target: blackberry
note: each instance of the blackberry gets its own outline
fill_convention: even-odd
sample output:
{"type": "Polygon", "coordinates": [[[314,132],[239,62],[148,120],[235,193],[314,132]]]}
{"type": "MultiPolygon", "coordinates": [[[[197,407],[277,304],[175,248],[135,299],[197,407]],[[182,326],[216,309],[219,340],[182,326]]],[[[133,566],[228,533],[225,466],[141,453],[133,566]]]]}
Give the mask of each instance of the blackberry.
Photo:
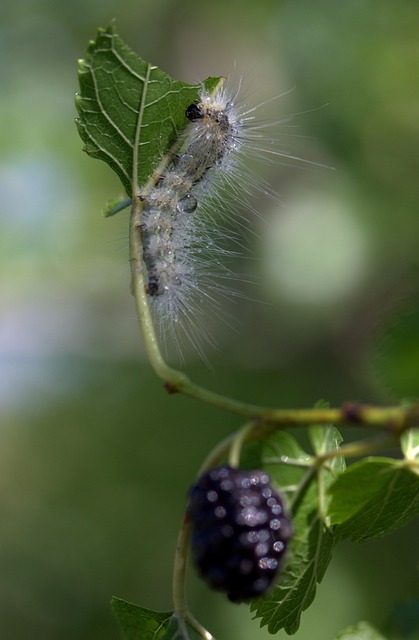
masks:
{"type": "Polygon", "coordinates": [[[192,526],[191,544],[193,559],[201,576],[212,588],[226,592],[229,599],[234,602],[246,601],[264,594],[272,584],[278,573],[287,544],[292,534],[292,528],[283,511],[282,498],[271,486],[269,475],[262,471],[245,471],[222,465],[202,475],[191,489],[187,513],[192,526]]]}

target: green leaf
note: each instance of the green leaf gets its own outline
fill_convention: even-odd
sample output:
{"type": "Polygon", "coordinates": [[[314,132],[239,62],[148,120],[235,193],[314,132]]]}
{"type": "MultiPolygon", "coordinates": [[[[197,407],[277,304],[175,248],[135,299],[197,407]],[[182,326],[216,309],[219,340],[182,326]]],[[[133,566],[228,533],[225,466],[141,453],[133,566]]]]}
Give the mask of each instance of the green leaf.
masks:
{"type": "MultiPolygon", "coordinates": [[[[181,638],[179,627],[177,620],[173,615],[173,611],[159,612],[144,608],[115,597],[113,597],[111,602],[112,610],[119,623],[124,640],[173,640],[181,638]]],[[[200,635],[187,624],[187,631],[189,636],[189,640],[202,640],[202,636],[200,635]]]]}
{"type": "MultiPolygon", "coordinates": [[[[292,510],[293,538],[288,548],[286,560],[276,587],[264,597],[253,602],[250,606],[256,618],[261,618],[261,626],[267,625],[269,632],[276,633],[283,627],[288,634],[294,634],[298,629],[302,612],[309,607],[315,596],[317,583],[321,581],[331,558],[335,538],[324,523],[323,512],[324,492],[321,479],[322,473],[318,474],[315,464],[315,459],[305,452],[293,436],[285,432],[279,431],[264,439],[246,446],[242,456],[242,463],[248,468],[257,468],[266,470],[274,483],[287,496],[289,503],[288,511],[292,510]]],[[[336,446],[335,438],[331,438],[331,448],[336,446]]],[[[336,439],[340,441],[335,433],[336,439]]]]}
{"type": "MultiPolygon", "coordinates": [[[[106,161],[119,176],[128,194],[132,195],[133,186],[145,184],[180,136],[188,121],[185,115],[186,108],[198,98],[199,85],[190,85],[173,79],[156,67],[138,57],[116,34],[114,23],[106,29],[99,29],[96,41],[90,41],[86,58],[79,61],[79,78],[80,92],[76,97],[76,105],[79,115],[77,122],[79,133],[85,145],[84,149],[90,156],[106,161]]],[[[221,80],[212,78],[203,83],[211,91],[221,80]]]]}
{"type": "Polygon", "coordinates": [[[396,461],[383,458],[371,458],[352,464],[348,469],[344,475],[339,477],[329,490],[332,498],[329,510],[329,514],[333,524],[341,524],[350,518],[355,514],[377,494],[388,482],[389,474],[397,464],[396,461]]]}
{"type": "Polygon", "coordinates": [[[341,631],[337,636],[335,640],[386,640],[386,638],[373,627],[369,622],[362,621],[354,625],[350,626],[341,631]]]}
{"type": "Polygon", "coordinates": [[[112,199],[107,202],[103,211],[103,214],[106,218],[114,215],[120,211],[124,210],[132,204],[132,198],[121,198],[119,199],[112,199]]]}
{"type": "Polygon", "coordinates": [[[305,470],[311,466],[311,457],[300,446],[296,439],[291,435],[282,431],[278,431],[268,437],[246,445],[242,454],[241,461],[241,466],[250,469],[264,469],[270,476],[272,481],[283,493],[288,494],[294,493],[296,487],[303,477],[305,470]]]}
{"type": "Polygon", "coordinates": [[[124,640],[160,640],[164,638],[166,631],[170,625],[173,613],[172,611],[164,612],[158,612],[151,610],[132,604],[120,599],[113,597],[111,603],[112,610],[118,621],[121,628],[124,640]]]}
{"type": "MultiPolygon", "coordinates": [[[[334,481],[337,475],[344,472],[346,468],[346,462],[344,456],[337,456],[331,458],[318,469],[319,494],[320,508],[324,520],[330,525],[330,521],[326,519],[328,512],[328,506],[330,501],[330,497],[327,493],[328,488],[334,481]]],[[[320,458],[326,454],[338,452],[343,439],[339,431],[332,425],[319,424],[310,426],[308,430],[308,434],[315,454],[320,458]]],[[[328,403],[321,401],[315,406],[320,407],[329,407],[328,403]]]]}
{"type": "Polygon", "coordinates": [[[343,474],[339,476],[329,490],[332,498],[329,507],[329,514],[332,523],[338,525],[335,532],[339,538],[349,537],[353,540],[361,542],[370,538],[380,537],[404,525],[419,514],[419,477],[414,473],[402,462],[384,458],[369,458],[354,464],[343,474]]]}
{"type": "Polygon", "coordinates": [[[270,633],[276,633],[283,627],[288,634],[294,634],[299,628],[301,613],[308,608],[314,599],[316,591],[316,586],[322,579],[331,558],[334,542],[332,535],[325,525],[320,515],[319,490],[316,473],[310,468],[304,471],[299,484],[299,488],[294,495],[293,521],[294,535],[288,550],[288,558],[280,576],[279,582],[275,589],[266,596],[253,602],[250,609],[256,613],[255,617],[261,618],[261,625],[267,625],[270,633]]]}
{"type": "Polygon", "coordinates": [[[419,474],[419,429],[411,429],[402,435],[401,441],[401,445],[402,451],[407,461],[411,462],[410,468],[415,471],[419,474]]]}
{"type": "MultiPolygon", "coordinates": [[[[333,452],[338,451],[343,439],[337,428],[332,425],[313,425],[309,427],[309,437],[314,451],[316,455],[321,456],[329,452],[333,452]]],[[[336,474],[344,471],[346,467],[344,456],[336,456],[329,461],[327,468],[336,474]]],[[[317,404],[318,407],[328,405],[323,402],[317,404]]]]}

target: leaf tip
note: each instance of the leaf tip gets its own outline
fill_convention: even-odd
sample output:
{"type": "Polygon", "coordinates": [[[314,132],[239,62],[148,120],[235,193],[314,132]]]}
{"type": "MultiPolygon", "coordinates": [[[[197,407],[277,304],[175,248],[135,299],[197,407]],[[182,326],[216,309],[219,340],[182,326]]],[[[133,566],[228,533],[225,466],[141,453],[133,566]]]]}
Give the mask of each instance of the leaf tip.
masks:
{"type": "Polygon", "coordinates": [[[90,46],[90,42],[94,44],[101,38],[104,36],[113,36],[117,35],[116,23],[116,19],[112,19],[108,25],[107,27],[100,27],[98,28],[96,41],[90,41],[89,44],[90,46]]]}
{"type": "Polygon", "coordinates": [[[116,20],[117,19],[113,18],[108,25],[104,31],[107,33],[112,34],[116,34],[116,20]]]}

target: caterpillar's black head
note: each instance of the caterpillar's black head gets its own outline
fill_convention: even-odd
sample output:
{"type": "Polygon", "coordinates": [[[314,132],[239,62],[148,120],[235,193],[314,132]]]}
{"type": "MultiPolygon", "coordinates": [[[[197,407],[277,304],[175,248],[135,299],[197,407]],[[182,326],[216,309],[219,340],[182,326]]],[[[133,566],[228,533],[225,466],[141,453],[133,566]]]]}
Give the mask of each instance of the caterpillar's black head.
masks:
{"type": "Polygon", "coordinates": [[[204,117],[202,112],[198,104],[197,103],[193,103],[186,109],[185,113],[186,117],[191,121],[199,120],[200,119],[204,117]]]}

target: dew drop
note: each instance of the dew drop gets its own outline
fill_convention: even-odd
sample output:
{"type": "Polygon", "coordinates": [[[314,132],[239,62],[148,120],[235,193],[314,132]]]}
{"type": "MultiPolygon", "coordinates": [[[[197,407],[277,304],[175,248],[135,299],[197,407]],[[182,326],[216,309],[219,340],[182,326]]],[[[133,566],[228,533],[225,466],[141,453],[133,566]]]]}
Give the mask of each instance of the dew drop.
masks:
{"type": "Polygon", "coordinates": [[[196,210],[198,203],[195,197],[191,193],[187,193],[183,198],[178,201],[176,208],[178,212],[185,213],[192,213],[196,210]]]}

